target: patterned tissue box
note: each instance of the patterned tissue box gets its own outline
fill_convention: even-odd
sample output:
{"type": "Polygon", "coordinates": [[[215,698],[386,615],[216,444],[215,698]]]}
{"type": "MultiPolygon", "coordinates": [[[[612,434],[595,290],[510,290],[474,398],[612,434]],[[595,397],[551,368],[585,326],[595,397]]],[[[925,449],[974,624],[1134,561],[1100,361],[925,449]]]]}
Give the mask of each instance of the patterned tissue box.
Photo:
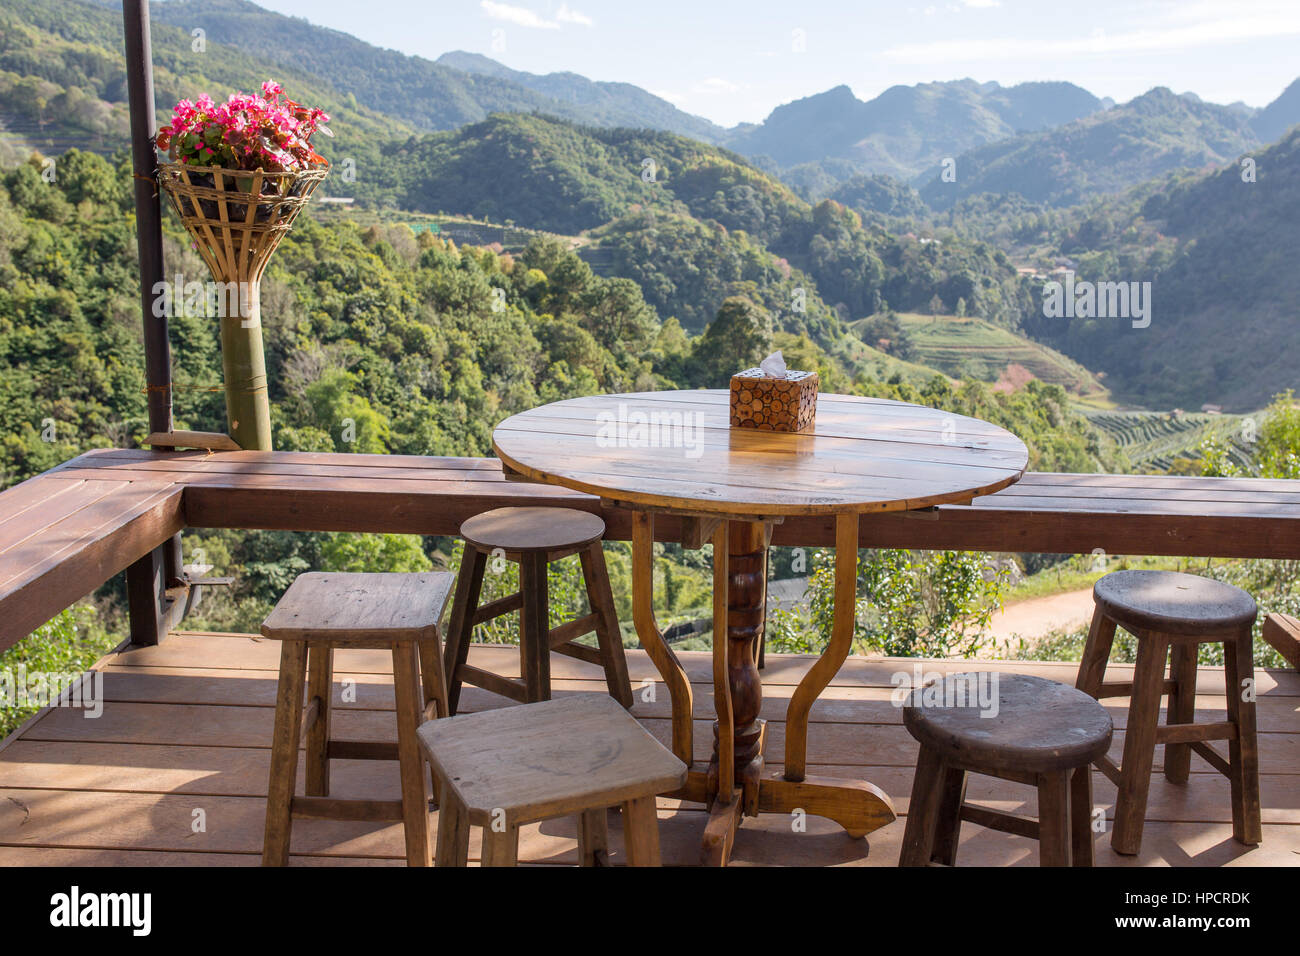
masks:
{"type": "Polygon", "coordinates": [[[817,373],[806,371],[787,371],[784,379],[769,377],[758,367],[731,376],[730,384],[730,425],[734,427],[786,432],[801,432],[814,426],[819,382],[817,373]]]}

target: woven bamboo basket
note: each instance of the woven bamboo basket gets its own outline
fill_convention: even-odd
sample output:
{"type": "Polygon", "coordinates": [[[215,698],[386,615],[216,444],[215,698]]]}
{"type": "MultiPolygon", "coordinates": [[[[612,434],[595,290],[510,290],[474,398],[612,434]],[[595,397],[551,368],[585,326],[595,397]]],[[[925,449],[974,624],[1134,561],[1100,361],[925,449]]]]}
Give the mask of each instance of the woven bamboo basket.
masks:
{"type": "Polygon", "coordinates": [[[159,165],[158,180],[216,280],[258,282],[271,255],[327,172],[326,168],[288,173],[237,170],[172,163],[159,165]]]}
{"type": "Polygon", "coordinates": [[[260,317],[260,281],[270,257],[328,171],[325,167],[290,173],[248,171],[174,163],[160,164],[157,179],[217,282],[238,284],[239,296],[226,298],[236,314],[221,314],[221,337],[227,411],[231,438],[243,449],[271,450],[271,427],[260,317]]]}

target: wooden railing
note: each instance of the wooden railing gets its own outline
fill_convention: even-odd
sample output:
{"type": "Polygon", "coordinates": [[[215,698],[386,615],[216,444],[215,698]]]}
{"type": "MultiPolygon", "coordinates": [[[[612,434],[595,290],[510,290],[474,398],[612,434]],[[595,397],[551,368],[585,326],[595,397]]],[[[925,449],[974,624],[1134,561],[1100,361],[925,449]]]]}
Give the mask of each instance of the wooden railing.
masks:
{"type": "MultiPolygon", "coordinates": [[[[90,452],[0,494],[0,650],[8,646],[121,571],[127,570],[133,641],[153,644],[170,628],[185,601],[188,582],[167,572],[174,535],[186,527],[409,533],[454,536],[465,517],[496,507],[527,504],[577,507],[603,515],[611,540],[631,538],[631,512],[564,489],[506,480],[495,459],[273,452],[171,453],[109,449],[90,452]]],[[[1300,481],[1029,473],[1013,487],[965,505],[946,505],[924,513],[864,515],[860,523],[860,546],[993,551],[1300,559],[1300,481]]],[[[832,520],[792,517],[774,529],[774,545],[828,547],[834,543],[832,520]]],[[[678,517],[664,516],[655,522],[661,540],[683,540],[690,532],[678,517]]]]}

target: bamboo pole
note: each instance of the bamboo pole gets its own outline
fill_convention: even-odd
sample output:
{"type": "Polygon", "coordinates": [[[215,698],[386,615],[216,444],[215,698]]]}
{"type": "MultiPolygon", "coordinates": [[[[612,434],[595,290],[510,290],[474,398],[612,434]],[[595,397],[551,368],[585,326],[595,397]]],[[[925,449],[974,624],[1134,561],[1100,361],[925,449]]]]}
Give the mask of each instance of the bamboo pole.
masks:
{"type": "Polygon", "coordinates": [[[221,317],[221,339],[226,402],[230,437],[244,450],[272,450],[272,435],[262,330],[260,320],[260,282],[249,283],[247,297],[240,295],[240,314],[221,317]]]}
{"type": "Polygon", "coordinates": [[[260,281],[271,255],[326,172],[324,168],[287,174],[236,170],[169,163],[160,168],[160,182],[216,281],[223,285],[219,320],[229,435],[244,450],[273,450],[268,388],[260,313],[260,281]]]}

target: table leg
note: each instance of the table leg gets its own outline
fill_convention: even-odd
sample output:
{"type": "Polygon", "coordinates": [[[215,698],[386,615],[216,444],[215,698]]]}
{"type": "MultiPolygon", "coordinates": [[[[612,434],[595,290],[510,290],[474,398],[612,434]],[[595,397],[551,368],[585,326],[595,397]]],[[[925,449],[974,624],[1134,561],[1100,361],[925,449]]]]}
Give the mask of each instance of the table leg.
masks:
{"type": "Polygon", "coordinates": [[[757,666],[756,647],[762,636],[765,618],[767,531],[761,522],[730,521],[721,523],[714,534],[714,618],[713,671],[716,712],[714,754],[709,767],[710,820],[707,824],[701,858],[706,865],[726,865],[742,815],[757,813],[763,766],[764,723],[759,717],[763,692],[757,666]]]}
{"type": "Polygon", "coordinates": [[[806,774],[808,725],[811,706],[836,675],[851,650],[856,612],[858,514],[837,515],[834,614],[831,638],[826,649],[796,688],[787,709],[785,766],[783,776],[764,779],[759,809],[786,812],[801,810],[809,814],[826,817],[840,823],[852,836],[859,837],[893,821],[896,815],[887,794],[870,783],[836,778],[808,778],[806,774]]]}
{"type": "MultiPolygon", "coordinates": [[[[724,521],[714,535],[715,553],[723,557],[715,566],[715,631],[713,675],[718,721],[715,727],[714,754],[707,771],[691,770],[686,784],[672,796],[710,806],[702,850],[705,864],[726,865],[741,817],[761,812],[804,813],[833,819],[858,838],[896,819],[889,797],[867,781],[805,776],[808,718],[811,705],[836,674],[851,648],[856,600],[857,515],[837,518],[836,618],[830,645],[796,690],[788,711],[787,734],[797,737],[796,746],[787,745],[787,772],[764,772],[765,723],[759,716],[763,694],[754,651],[765,625],[767,530],[762,522],[724,521]]],[[[687,674],[659,631],[653,613],[653,516],[645,511],[633,513],[633,612],[639,638],[668,687],[672,704],[674,753],[691,768],[693,754],[692,693],[687,674]]]]}
{"type": "MultiPolygon", "coordinates": [[[[715,569],[715,591],[718,584],[725,584],[725,605],[715,597],[715,669],[720,662],[725,668],[732,732],[732,763],[735,779],[740,780],[750,763],[760,755],[762,686],[756,660],[756,647],[762,636],[765,623],[767,531],[762,523],[731,521],[720,527],[715,537],[715,555],[724,547],[725,564],[720,576],[715,569]],[[716,640],[719,633],[725,634],[725,641],[716,640]]],[[[719,698],[718,716],[720,722],[724,715],[719,698]]]]}
{"type": "Polygon", "coordinates": [[[632,516],[633,531],[632,577],[633,591],[633,619],[641,643],[662,677],[670,695],[672,716],[672,751],[690,768],[693,762],[693,698],[691,686],[684,669],[658,629],[653,610],[653,514],[637,510],[632,516]]]}

